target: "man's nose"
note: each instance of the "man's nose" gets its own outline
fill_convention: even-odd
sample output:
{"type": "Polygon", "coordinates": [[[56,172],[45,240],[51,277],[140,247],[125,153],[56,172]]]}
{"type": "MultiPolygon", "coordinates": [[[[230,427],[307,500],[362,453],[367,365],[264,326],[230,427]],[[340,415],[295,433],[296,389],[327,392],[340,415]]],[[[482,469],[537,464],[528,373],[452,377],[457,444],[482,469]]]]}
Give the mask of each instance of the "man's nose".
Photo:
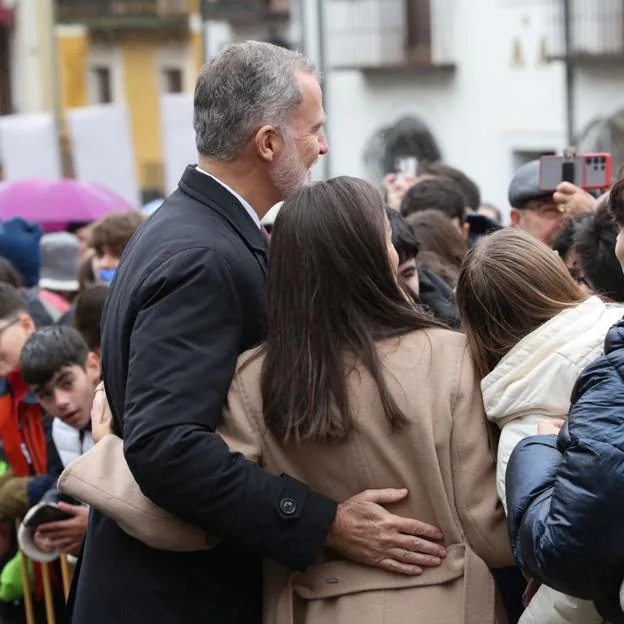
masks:
{"type": "Polygon", "coordinates": [[[321,133],[320,137],[319,146],[319,155],[325,155],[329,152],[329,147],[327,137],[324,130],[321,133]]]}

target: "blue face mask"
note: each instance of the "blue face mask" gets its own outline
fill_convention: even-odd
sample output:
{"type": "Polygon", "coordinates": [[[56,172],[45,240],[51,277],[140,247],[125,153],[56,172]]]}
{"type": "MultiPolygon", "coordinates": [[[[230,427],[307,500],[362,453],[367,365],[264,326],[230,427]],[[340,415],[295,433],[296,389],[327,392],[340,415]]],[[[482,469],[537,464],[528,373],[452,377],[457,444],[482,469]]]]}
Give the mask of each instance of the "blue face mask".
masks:
{"type": "Polygon", "coordinates": [[[101,268],[99,271],[99,279],[102,284],[109,285],[112,281],[115,274],[115,269],[111,269],[101,268]]]}

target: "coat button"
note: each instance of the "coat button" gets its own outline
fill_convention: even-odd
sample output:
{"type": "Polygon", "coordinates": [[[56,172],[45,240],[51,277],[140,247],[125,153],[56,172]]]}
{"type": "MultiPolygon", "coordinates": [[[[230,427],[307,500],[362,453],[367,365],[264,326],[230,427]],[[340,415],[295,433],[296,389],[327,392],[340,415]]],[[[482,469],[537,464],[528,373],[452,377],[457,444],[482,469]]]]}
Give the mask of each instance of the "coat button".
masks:
{"type": "Polygon", "coordinates": [[[295,501],[289,498],[283,498],[280,503],[280,508],[282,512],[286,515],[293,515],[296,511],[297,507],[295,501]]]}

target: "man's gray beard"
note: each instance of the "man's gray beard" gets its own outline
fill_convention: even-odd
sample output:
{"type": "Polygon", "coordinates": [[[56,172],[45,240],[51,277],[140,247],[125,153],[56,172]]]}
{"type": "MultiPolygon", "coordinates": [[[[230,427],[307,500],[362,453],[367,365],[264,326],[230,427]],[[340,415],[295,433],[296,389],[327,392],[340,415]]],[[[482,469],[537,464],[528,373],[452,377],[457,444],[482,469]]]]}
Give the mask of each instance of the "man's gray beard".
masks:
{"type": "Polygon", "coordinates": [[[271,172],[271,177],[275,186],[280,193],[282,199],[286,199],[310,183],[310,179],[309,169],[305,168],[299,163],[299,159],[294,139],[288,139],[286,142],[286,148],[280,159],[271,172]]]}

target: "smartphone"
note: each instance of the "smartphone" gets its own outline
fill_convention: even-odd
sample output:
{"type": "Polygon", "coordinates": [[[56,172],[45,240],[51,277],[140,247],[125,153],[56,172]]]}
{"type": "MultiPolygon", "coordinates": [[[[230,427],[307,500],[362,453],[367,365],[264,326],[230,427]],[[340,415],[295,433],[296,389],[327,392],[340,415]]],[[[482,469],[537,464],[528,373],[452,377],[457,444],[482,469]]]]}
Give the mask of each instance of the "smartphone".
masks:
{"type": "Polygon", "coordinates": [[[418,168],[418,158],[411,156],[404,156],[396,159],[395,164],[395,171],[399,177],[412,176],[416,176],[418,168]]]}
{"type": "Polygon", "coordinates": [[[562,156],[550,155],[542,156],[540,160],[539,183],[541,191],[555,191],[561,182],[568,181],[585,190],[598,190],[610,188],[612,181],[612,159],[609,153],[593,153],[591,154],[575,154],[562,156]]]}
{"type": "Polygon", "coordinates": [[[25,526],[35,529],[42,525],[52,522],[67,520],[73,517],[72,515],[59,509],[55,504],[47,503],[38,508],[28,520],[25,526]]]}

